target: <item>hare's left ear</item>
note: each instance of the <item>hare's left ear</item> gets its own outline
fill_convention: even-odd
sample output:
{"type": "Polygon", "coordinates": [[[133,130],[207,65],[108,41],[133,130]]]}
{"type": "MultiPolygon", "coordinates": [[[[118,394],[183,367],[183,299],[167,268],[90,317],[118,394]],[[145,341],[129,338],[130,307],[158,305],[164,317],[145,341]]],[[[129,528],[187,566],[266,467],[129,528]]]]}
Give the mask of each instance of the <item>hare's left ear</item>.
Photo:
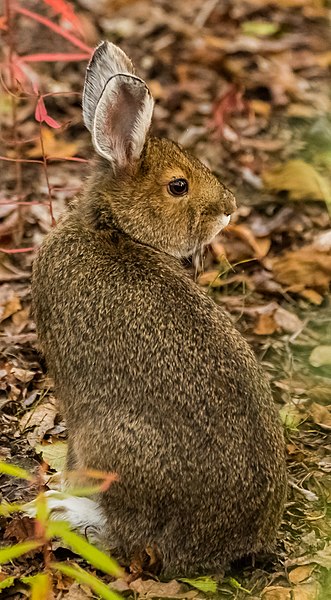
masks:
{"type": "Polygon", "coordinates": [[[111,162],[114,167],[126,168],[131,163],[139,158],[150,126],[154,104],[150,93],[144,81],[134,75],[132,63],[121,49],[108,42],[102,42],[97,48],[88,66],[83,95],[83,110],[84,122],[91,133],[94,146],[97,152],[111,162]]]}

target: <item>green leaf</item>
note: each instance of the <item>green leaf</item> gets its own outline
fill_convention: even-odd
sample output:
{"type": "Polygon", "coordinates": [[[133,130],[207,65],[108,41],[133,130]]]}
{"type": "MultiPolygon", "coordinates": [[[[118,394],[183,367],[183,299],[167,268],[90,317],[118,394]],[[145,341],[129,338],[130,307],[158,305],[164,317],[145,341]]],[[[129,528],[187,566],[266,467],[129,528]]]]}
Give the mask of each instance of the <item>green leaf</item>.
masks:
{"type": "Polygon", "coordinates": [[[7,588],[13,585],[15,581],[15,577],[11,576],[12,577],[7,577],[7,578],[0,582],[0,590],[7,588]]]}
{"type": "Polygon", "coordinates": [[[207,577],[201,577],[194,579],[185,578],[181,578],[180,581],[181,581],[188,584],[192,587],[196,588],[204,593],[206,593],[210,592],[215,594],[217,590],[217,582],[213,579],[210,577],[205,576],[207,577]]]}
{"type": "Polygon", "coordinates": [[[19,467],[0,461],[0,473],[6,474],[15,477],[28,480],[30,482],[33,478],[31,474],[30,474],[25,470],[19,467]]]}
{"type": "Polygon", "coordinates": [[[26,577],[22,577],[21,580],[24,583],[28,584],[31,588],[31,593],[30,600],[48,600],[51,591],[52,585],[50,577],[47,573],[41,573],[34,576],[26,577]]]}
{"type": "Polygon", "coordinates": [[[300,413],[295,405],[290,403],[286,403],[279,411],[279,415],[285,427],[289,429],[293,430],[297,429],[297,426],[303,421],[305,417],[300,413]]]}
{"type": "Polygon", "coordinates": [[[250,595],[251,593],[252,592],[248,590],[241,586],[241,584],[235,579],[231,577],[230,577],[226,579],[226,580],[232,588],[241,590],[250,595]]]}
{"type": "Polygon", "coordinates": [[[28,541],[16,544],[7,548],[0,549],[0,564],[3,564],[9,562],[14,559],[34,549],[39,548],[42,542],[36,541],[28,541]]]}
{"type": "Polygon", "coordinates": [[[0,505],[0,515],[5,516],[9,516],[11,513],[23,511],[24,509],[24,505],[19,504],[15,503],[9,503],[5,501],[3,501],[0,505]]]}
{"type": "Polygon", "coordinates": [[[241,29],[243,33],[247,35],[252,36],[260,37],[273,35],[279,31],[279,24],[265,21],[246,21],[241,24],[241,29]]]}
{"type": "Polygon", "coordinates": [[[37,497],[35,500],[36,514],[36,519],[41,523],[43,527],[46,527],[47,522],[49,513],[49,511],[46,497],[44,492],[41,492],[37,497]]]}
{"type": "Polygon", "coordinates": [[[88,585],[96,594],[105,600],[123,600],[121,596],[109,589],[109,587],[96,577],[88,573],[84,570],[80,568],[76,565],[73,567],[68,565],[64,563],[51,563],[51,569],[57,570],[70,577],[74,579],[79,583],[88,585]]]}
{"type": "Polygon", "coordinates": [[[123,576],[123,572],[119,565],[111,558],[103,552],[92,545],[79,535],[71,531],[67,523],[61,522],[50,522],[47,528],[47,537],[59,537],[74,551],[96,568],[117,578],[123,576]]]}

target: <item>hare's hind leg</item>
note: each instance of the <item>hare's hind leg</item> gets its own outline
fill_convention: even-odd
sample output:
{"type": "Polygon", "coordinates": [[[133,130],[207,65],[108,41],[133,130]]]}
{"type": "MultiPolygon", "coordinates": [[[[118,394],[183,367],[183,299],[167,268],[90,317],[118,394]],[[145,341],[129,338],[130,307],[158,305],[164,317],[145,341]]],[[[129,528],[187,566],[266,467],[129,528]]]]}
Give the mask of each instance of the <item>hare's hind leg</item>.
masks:
{"type": "MultiPolygon", "coordinates": [[[[106,524],[106,520],[103,512],[97,501],[88,498],[73,496],[64,492],[53,490],[45,491],[45,496],[51,521],[64,521],[69,524],[70,528],[88,539],[92,543],[100,547],[104,547],[105,543],[103,537],[106,524]]],[[[24,505],[24,512],[31,517],[36,517],[36,505],[34,501],[24,505]]]]}

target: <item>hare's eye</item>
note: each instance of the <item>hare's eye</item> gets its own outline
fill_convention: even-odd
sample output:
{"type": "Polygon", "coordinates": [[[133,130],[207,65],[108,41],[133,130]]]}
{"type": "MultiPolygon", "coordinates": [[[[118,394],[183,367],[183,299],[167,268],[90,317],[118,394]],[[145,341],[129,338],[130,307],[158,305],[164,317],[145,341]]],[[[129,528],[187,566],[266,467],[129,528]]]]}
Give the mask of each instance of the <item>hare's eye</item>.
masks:
{"type": "Polygon", "coordinates": [[[175,196],[179,196],[183,195],[188,192],[188,181],[184,178],[179,178],[172,180],[168,185],[168,190],[171,194],[175,196]]]}

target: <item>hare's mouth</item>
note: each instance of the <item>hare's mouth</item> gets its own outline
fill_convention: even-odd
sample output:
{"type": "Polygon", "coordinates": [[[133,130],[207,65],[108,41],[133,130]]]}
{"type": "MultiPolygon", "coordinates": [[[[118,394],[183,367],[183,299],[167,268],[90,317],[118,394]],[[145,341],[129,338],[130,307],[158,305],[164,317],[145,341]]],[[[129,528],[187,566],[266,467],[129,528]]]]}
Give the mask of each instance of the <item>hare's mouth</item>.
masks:
{"type": "Polygon", "coordinates": [[[212,242],[215,237],[229,224],[230,220],[230,215],[222,214],[217,219],[213,225],[211,229],[209,236],[208,234],[208,239],[204,240],[204,244],[207,245],[212,242]]]}

